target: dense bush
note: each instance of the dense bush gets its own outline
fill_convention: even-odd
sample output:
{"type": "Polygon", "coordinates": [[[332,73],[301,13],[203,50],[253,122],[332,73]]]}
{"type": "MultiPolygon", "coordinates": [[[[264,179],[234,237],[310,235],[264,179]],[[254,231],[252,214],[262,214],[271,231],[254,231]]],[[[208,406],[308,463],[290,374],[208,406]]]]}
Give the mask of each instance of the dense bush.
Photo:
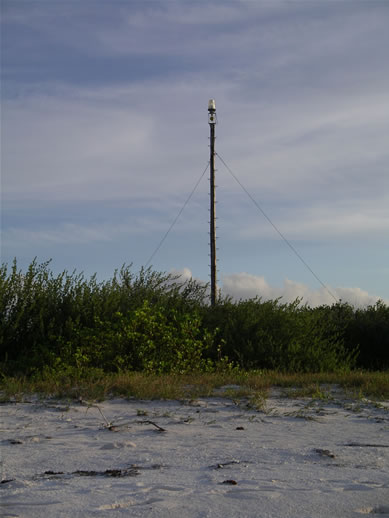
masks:
{"type": "Polygon", "coordinates": [[[320,319],[327,323],[328,328],[332,327],[337,329],[347,351],[350,353],[357,348],[358,354],[356,361],[356,367],[371,370],[385,370],[389,369],[389,307],[385,305],[382,301],[378,301],[375,305],[371,305],[366,308],[354,308],[350,304],[340,302],[331,306],[322,306],[313,310],[320,315],[320,319]]]}
{"type": "Polygon", "coordinates": [[[374,305],[370,305],[365,309],[357,309],[354,314],[354,318],[350,322],[345,331],[345,341],[350,348],[352,344],[357,344],[359,348],[358,366],[372,370],[380,370],[389,369],[389,307],[385,305],[381,300],[374,305]]]}
{"type": "Polygon", "coordinates": [[[233,303],[227,299],[208,311],[205,320],[210,328],[218,330],[216,337],[224,346],[224,352],[231,359],[246,369],[272,369],[288,371],[311,372],[331,371],[339,369],[346,369],[354,367],[356,350],[346,351],[336,326],[329,324],[315,311],[300,305],[298,300],[289,304],[282,304],[279,300],[263,301],[257,298],[233,303]]]}
{"type": "Polygon", "coordinates": [[[99,368],[107,371],[132,370],[158,373],[173,372],[182,373],[195,370],[205,370],[209,364],[205,359],[206,350],[212,343],[212,334],[201,329],[199,317],[194,312],[181,314],[175,309],[168,310],[159,304],[152,305],[146,298],[141,306],[124,314],[117,312],[108,320],[103,321],[97,316],[93,326],[80,328],[74,334],[73,340],[62,344],[56,359],[58,364],[74,366],[78,369],[99,368]]]}
{"type": "Polygon", "coordinates": [[[220,299],[214,307],[210,307],[206,287],[192,281],[182,283],[174,276],[143,269],[135,276],[127,265],[115,272],[112,279],[98,283],[96,276],[86,279],[82,274],[63,272],[57,276],[51,272],[49,262],[39,264],[35,261],[22,273],[15,261],[10,267],[4,263],[0,269],[0,369],[4,374],[76,371],[80,375],[96,370],[115,371],[124,369],[159,373],[214,369],[233,364],[248,369],[272,369],[297,372],[306,371],[316,372],[342,370],[358,367],[370,369],[389,369],[389,308],[380,302],[365,309],[356,309],[345,303],[313,308],[294,302],[286,305],[279,300],[265,301],[254,299],[232,302],[229,298],[220,299]]]}

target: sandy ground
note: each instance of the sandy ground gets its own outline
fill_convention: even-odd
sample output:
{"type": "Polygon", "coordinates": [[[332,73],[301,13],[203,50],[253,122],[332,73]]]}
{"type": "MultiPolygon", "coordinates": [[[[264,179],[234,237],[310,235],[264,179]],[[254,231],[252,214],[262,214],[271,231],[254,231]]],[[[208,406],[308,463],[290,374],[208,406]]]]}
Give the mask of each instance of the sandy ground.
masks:
{"type": "Polygon", "coordinates": [[[245,400],[234,401],[220,397],[183,402],[169,401],[111,400],[96,404],[32,398],[21,403],[5,403],[0,406],[1,453],[0,516],[5,517],[111,517],[122,516],[160,518],[239,517],[284,518],[389,517],[389,404],[376,405],[369,401],[349,401],[340,398],[329,401],[295,400],[273,394],[260,412],[250,408],[245,400]]]}

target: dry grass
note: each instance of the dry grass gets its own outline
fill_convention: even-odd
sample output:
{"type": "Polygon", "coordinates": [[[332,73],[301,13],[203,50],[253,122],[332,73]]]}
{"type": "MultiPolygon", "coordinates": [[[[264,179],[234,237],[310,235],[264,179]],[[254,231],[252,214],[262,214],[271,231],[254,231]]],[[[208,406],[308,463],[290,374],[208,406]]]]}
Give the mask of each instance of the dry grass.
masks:
{"type": "Polygon", "coordinates": [[[76,379],[56,377],[36,381],[22,377],[3,378],[0,385],[0,399],[3,401],[23,399],[24,395],[32,393],[59,398],[79,398],[98,401],[114,397],[121,397],[141,399],[171,399],[182,400],[212,396],[217,388],[232,385],[223,392],[216,392],[221,396],[233,398],[249,397],[263,400],[271,387],[280,387],[285,389],[286,393],[294,397],[303,397],[328,398],[330,393],[330,387],[337,386],[345,391],[348,397],[356,399],[367,397],[379,400],[389,399],[389,372],[360,372],[320,374],[289,374],[274,372],[225,371],[212,373],[173,374],[155,375],[130,372],[97,376],[90,379],[76,379]]]}

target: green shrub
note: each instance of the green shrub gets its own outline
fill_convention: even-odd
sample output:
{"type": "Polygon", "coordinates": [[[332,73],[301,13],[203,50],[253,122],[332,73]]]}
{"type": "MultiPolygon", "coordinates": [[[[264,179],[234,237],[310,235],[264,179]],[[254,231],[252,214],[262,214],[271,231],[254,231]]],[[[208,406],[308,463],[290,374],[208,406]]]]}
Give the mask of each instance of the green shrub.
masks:
{"type": "Polygon", "coordinates": [[[213,335],[207,331],[201,329],[201,322],[199,316],[193,312],[181,314],[175,309],[166,310],[162,305],[153,305],[146,299],[141,306],[125,314],[118,312],[114,314],[110,320],[96,319],[94,327],[81,329],[72,343],[65,343],[61,355],[67,364],[73,364],[78,367],[94,367],[103,368],[107,371],[134,370],[156,373],[163,373],[170,372],[183,373],[195,370],[204,370],[212,364],[205,359],[205,351],[213,345],[213,335]]]}
{"type": "Polygon", "coordinates": [[[263,301],[257,298],[233,303],[227,299],[211,310],[206,323],[211,327],[218,325],[217,341],[225,344],[224,351],[230,359],[236,362],[244,369],[268,369],[295,372],[321,372],[352,368],[355,362],[356,350],[347,351],[337,327],[321,318],[321,314],[305,306],[301,307],[298,300],[289,304],[282,304],[279,300],[263,301]]]}
{"type": "Polygon", "coordinates": [[[192,280],[183,282],[177,277],[143,268],[136,276],[126,264],[108,280],[99,283],[95,274],[87,280],[83,274],[63,272],[55,276],[50,269],[50,261],[39,264],[34,260],[25,272],[18,269],[16,259],[10,268],[4,263],[0,269],[0,373],[7,375],[55,372],[65,375],[84,376],[92,372],[142,371],[156,373],[185,373],[196,370],[229,369],[234,365],[244,369],[269,369],[287,372],[318,372],[354,369],[389,369],[389,308],[381,302],[364,309],[356,309],[344,303],[314,308],[301,305],[299,300],[287,304],[277,300],[263,301],[259,298],[234,302],[228,298],[220,298],[215,306],[210,307],[207,287],[192,280]]]}

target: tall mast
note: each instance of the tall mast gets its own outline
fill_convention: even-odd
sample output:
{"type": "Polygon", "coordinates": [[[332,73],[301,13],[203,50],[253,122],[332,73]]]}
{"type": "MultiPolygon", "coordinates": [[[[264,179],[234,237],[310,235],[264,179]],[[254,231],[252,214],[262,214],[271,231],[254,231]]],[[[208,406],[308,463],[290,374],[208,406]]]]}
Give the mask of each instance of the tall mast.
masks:
{"type": "Polygon", "coordinates": [[[216,113],[216,105],[214,99],[210,99],[208,103],[208,107],[210,131],[210,258],[211,262],[210,266],[211,272],[211,306],[215,306],[216,300],[217,290],[216,286],[217,282],[216,269],[216,227],[215,204],[215,170],[214,166],[215,148],[215,135],[216,113]]]}

